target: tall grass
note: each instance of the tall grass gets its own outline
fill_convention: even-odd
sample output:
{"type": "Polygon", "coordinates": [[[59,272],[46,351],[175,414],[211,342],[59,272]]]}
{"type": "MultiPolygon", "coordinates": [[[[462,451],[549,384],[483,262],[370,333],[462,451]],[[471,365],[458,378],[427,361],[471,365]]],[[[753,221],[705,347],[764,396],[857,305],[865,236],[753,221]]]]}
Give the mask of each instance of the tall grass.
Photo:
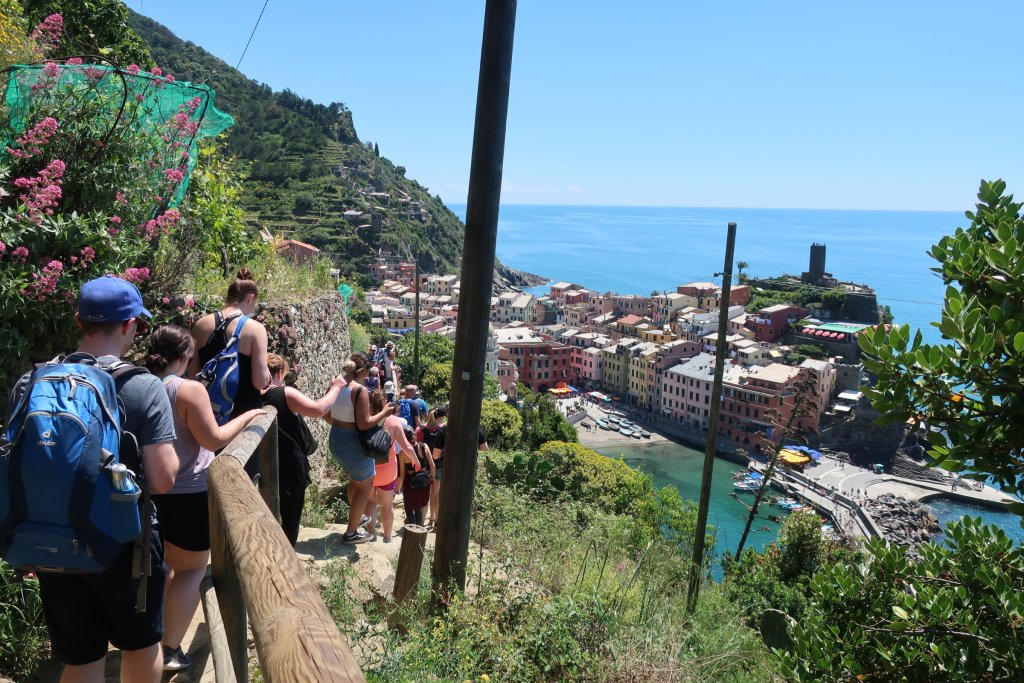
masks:
{"type": "Polygon", "coordinates": [[[43,620],[38,580],[33,578],[19,578],[9,564],[0,559],[0,677],[7,676],[15,680],[20,680],[31,672],[37,664],[45,658],[48,652],[48,636],[43,620]]]}

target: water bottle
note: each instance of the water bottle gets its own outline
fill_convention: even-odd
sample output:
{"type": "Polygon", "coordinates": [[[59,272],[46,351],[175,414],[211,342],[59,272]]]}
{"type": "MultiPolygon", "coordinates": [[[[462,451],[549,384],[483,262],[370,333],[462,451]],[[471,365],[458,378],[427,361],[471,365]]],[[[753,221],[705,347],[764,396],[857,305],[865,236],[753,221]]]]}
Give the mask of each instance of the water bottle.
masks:
{"type": "Polygon", "coordinates": [[[133,488],[128,476],[128,469],[124,464],[116,463],[110,466],[111,479],[114,489],[118,491],[131,491],[133,488]]]}

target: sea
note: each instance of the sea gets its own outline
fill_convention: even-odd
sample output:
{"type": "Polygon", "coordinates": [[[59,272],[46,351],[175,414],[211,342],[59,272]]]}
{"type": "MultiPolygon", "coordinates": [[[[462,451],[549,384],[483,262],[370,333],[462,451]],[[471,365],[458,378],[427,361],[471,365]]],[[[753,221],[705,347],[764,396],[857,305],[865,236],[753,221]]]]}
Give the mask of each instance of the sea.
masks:
{"type": "MultiPolygon", "coordinates": [[[[738,223],[733,262],[746,261],[745,273],[757,278],[808,271],[811,244],[826,245],[826,271],[841,281],[852,281],[874,287],[880,304],[889,306],[896,322],[921,331],[926,342],[940,343],[940,332],[930,323],[940,320],[944,289],[928,251],[944,236],[970,224],[961,212],[725,208],[505,205],[500,210],[496,255],[505,265],[558,281],[577,283],[597,291],[649,295],[653,292],[674,291],[677,285],[695,281],[722,282],[728,222],[738,223]]],[[[657,486],[677,486],[684,498],[698,499],[703,453],[672,442],[664,445],[640,445],[606,453],[652,475],[657,486]]],[[[732,464],[717,459],[709,520],[716,528],[716,551],[734,550],[748,512],[730,495],[732,464]]],[[[1014,515],[942,502],[933,507],[943,524],[968,513],[1003,527],[1018,543],[1024,542],[1024,531],[1014,515]]],[[[747,543],[757,549],[775,539],[778,525],[759,514],[747,543]]],[[[464,205],[448,205],[464,220],[464,205]]],[[[528,290],[538,294],[549,291],[545,285],[528,290]]]]}

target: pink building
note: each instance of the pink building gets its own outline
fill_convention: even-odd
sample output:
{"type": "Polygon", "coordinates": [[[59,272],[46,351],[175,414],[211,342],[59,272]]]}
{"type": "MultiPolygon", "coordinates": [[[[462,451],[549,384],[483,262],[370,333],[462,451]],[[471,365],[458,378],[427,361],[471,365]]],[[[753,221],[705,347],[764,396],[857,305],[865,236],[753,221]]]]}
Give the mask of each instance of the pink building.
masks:
{"type": "Polygon", "coordinates": [[[806,309],[788,304],[778,304],[760,310],[752,317],[748,315],[747,322],[747,327],[753,331],[755,341],[775,342],[782,338],[788,331],[791,325],[807,315],[806,309]]]}

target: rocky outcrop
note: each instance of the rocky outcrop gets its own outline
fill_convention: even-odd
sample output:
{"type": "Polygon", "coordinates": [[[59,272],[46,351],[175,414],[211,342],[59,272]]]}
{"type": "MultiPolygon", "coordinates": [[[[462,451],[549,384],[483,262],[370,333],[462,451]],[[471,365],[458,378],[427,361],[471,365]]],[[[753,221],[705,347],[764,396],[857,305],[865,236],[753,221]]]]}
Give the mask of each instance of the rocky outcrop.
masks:
{"type": "MultiPolygon", "coordinates": [[[[287,381],[312,398],[319,398],[328,388],[331,378],[340,372],[343,363],[350,353],[349,327],[342,297],[337,292],[331,291],[319,296],[296,302],[262,305],[256,317],[267,327],[269,350],[286,358],[292,366],[292,372],[287,381]]],[[[321,477],[329,459],[327,448],[327,436],[329,428],[323,420],[306,419],[308,425],[321,447],[311,458],[314,479],[321,477]]]]}
{"type": "Polygon", "coordinates": [[[850,454],[852,463],[867,467],[879,462],[889,470],[895,455],[906,437],[908,427],[900,423],[879,426],[874,423],[880,414],[866,397],[862,397],[856,407],[854,416],[823,430],[817,441],[821,446],[850,454]]]}
{"type": "Polygon", "coordinates": [[[889,542],[903,546],[908,546],[909,551],[913,554],[917,545],[928,541],[935,535],[941,532],[941,527],[935,515],[922,503],[887,494],[865,503],[864,508],[889,542]]]}
{"type": "Polygon", "coordinates": [[[499,262],[495,267],[495,271],[494,284],[496,288],[495,292],[506,290],[510,288],[519,289],[545,284],[549,282],[549,279],[541,276],[511,268],[499,262]]]}

